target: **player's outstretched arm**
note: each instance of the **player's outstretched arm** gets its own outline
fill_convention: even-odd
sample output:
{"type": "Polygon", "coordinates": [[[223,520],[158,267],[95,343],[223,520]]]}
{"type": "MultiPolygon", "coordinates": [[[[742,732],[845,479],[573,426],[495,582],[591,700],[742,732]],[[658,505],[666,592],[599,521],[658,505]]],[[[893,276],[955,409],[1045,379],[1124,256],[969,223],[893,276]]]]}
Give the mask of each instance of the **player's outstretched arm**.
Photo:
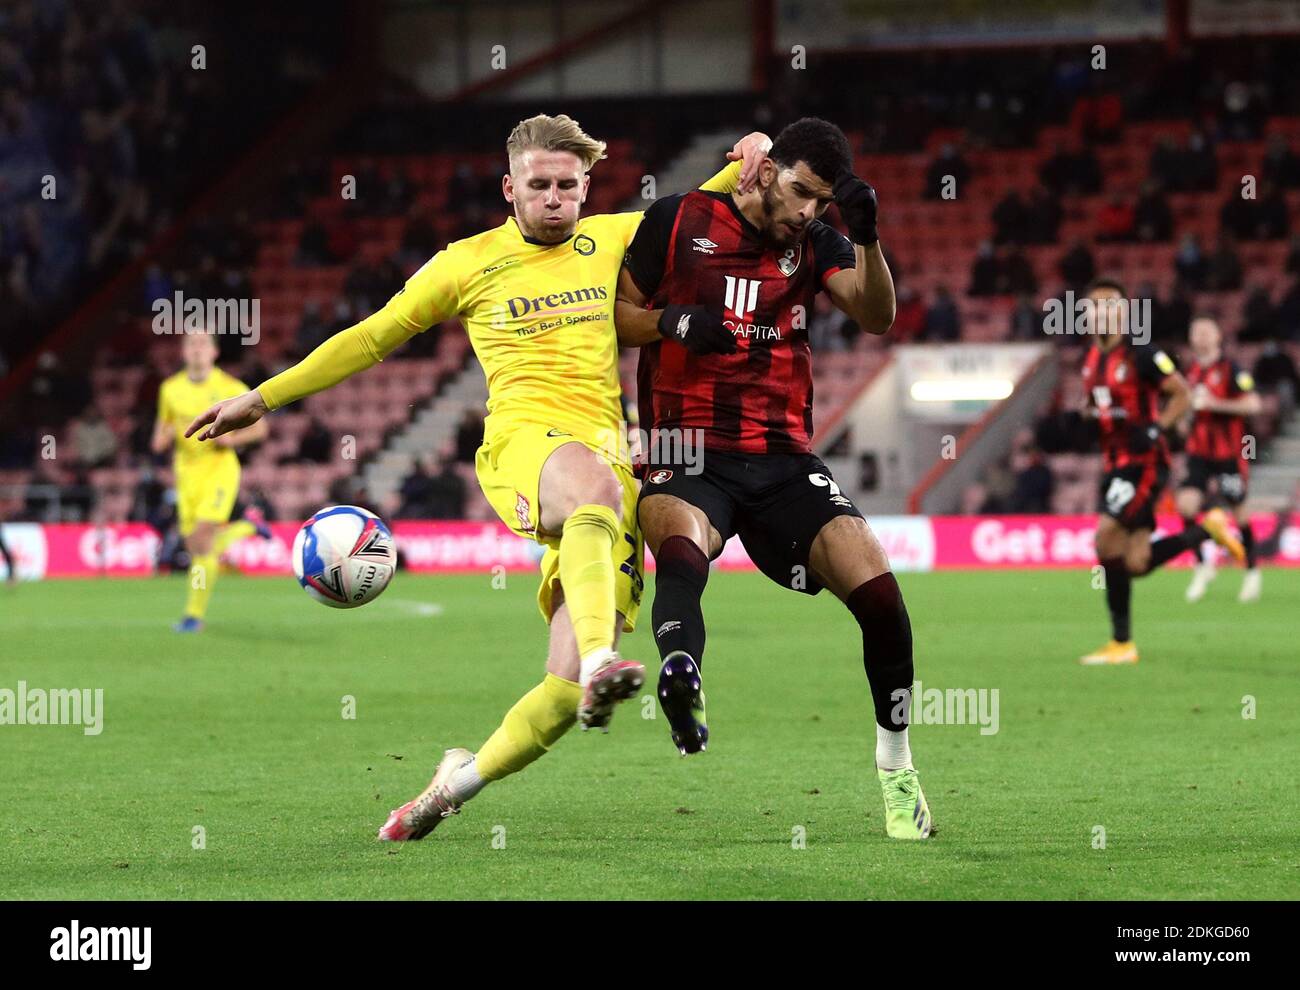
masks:
{"type": "Polygon", "coordinates": [[[843,269],[830,275],[826,281],[826,289],[834,305],[849,316],[866,332],[877,335],[889,330],[894,320],[896,308],[895,292],[891,274],[880,247],[877,228],[878,203],[875,190],[866,182],[847,172],[835,184],[833,190],[835,200],[854,246],[855,266],[852,270],[843,269]]]}
{"type": "Polygon", "coordinates": [[[416,332],[403,324],[387,306],[371,317],[330,337],[300,362],[242,395],[215,404],[194,420],[186,430],[186,437],[198,434],[199,440],[210,440],[232,431],[251,427],[268,412],[331,387],[353,374],[371,367],[416,332]]]}

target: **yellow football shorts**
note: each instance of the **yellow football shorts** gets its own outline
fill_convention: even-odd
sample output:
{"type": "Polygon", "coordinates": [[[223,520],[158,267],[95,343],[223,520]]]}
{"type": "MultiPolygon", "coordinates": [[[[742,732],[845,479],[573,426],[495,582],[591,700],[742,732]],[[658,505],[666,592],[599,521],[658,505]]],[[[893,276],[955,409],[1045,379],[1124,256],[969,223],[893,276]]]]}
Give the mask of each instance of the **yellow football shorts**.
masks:
{"type": "Polygon", "coordinates": [[[179,532],[187,537],[199,522],[210,522],[220,525],[228,522],[239,492],[240,468],[238,461],[212,467],[194,466],[175,470],[177,491],[179,532]]]}
{"type": "Polygon", "coordinates": [[[532,425],[522,425],[484,442],[476,454],[476,473],[482,491],[502,521],[516,534],[546,546],[540,565],[541,579],[537,598],[540,611],[549,625],[553,612],[552,598],[559,581],[559,534],[539,533],[539,484],[543,465],[554,450],[567,443],[581,442],[608,462],[623,486],[622,535],[614,550],[616,609],[624,615],[624,632],[634,631],[644,582],[642,537],[636,522],[638,487],[629,466],[610,458],[598,445],[561,430],[532,425]]]}

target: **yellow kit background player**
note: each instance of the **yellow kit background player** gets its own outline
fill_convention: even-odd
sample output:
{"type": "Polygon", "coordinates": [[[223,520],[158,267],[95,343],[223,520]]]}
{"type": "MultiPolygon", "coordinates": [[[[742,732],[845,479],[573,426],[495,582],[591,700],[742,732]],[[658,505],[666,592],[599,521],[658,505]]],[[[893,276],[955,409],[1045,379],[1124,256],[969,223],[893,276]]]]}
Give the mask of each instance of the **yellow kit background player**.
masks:
{"type": "Polygon", "coordinates": [[[163,381],[159,390],[157,414],[151,447],[157,455],[172,450],[180,533],[191,558],[187,599],[183,619],[173,627],[179,632],[200,631],[217,576],[219,556],[232,544],[259,531],[254,522],[243,520],[228,525],[240,486],[240,464],[235,448],[265,438],[268,425],[263,421],[225,435],[210,445],[186,435],[186,426],[201,412],[216,402],[247,392],[247,385],[215,366],[219,348],[211,333],[185,333],[181,347],[185,368],[163,381]]]}
{"type": "MultiPolygon", "coordinates": [[[[512,532],[545,544],[538,604],[551,629],[547,674],[511,711],[479,751],[449,750],[423,795],[394,812],[379,835],[387,839],[419,839],[487,783],[517,771],[540,757],[573,725],[606,727],[616,703],[636,692],[645,677],[642,665],[616,655],[617,635],[635,624],[642,582],[641,543],[635,519],[637,489],[629,468],[624,438],[613,313],[621,260],[643,215],[639,212],[579,218],[590,184],[589,170],[604,154],[604,143],[592,139],[569,117],[540,115],[517,124],[506,143],[510,169],[501,186],[514,215],[494,229],[449,245],[418,270],[382,310],[331,338],[295,366],[239,397],[218,404],[197,418],[186,433],[204,441],[259,421],[267,411],[322,390],[377,362],[414,335],[452,317],[462,320],[487,378],[489,397],[484,442],[476,458],[476,473],[486,497],[512,532]]],[[[726,192],[750,183],[771,140],[754,133],[739,141],[728,156],[733,162],[704,186],[726,192]]]]}

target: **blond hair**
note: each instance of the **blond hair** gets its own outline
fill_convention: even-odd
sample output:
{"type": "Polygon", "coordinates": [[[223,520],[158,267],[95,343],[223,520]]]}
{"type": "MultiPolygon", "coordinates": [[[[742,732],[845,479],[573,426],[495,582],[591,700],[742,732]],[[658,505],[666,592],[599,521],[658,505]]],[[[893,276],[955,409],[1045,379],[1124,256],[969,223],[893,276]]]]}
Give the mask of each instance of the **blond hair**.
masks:
{"type": "Polygon", "coordinates": [[[539,114],[517,124],[507,139],[506,150],[512,166],[525,151],[531,149],[570,152],[577,156],[582,164],[584,172],[589,171],[594,164],[605,157],[606,143],[595,139],[583,131],[576,121],[564,114],[554,116],[539,114]]]}

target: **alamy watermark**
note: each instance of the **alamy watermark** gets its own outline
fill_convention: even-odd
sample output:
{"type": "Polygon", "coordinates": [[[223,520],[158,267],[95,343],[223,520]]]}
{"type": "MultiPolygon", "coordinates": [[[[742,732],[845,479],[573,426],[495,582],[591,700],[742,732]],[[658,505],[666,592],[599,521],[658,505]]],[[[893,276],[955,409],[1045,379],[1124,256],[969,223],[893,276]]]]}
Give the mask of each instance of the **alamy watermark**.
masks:
{"type": "Polygon", "coordinates": [[[29,688],[26,681],[19,680],[16,691],[8,688],[0,688],[0,726],[13,725],[81,725],[85,735],[96,736],[103,731],[103,689],[77,688],[29,688]]]}
{"type": "Polygon", "coordinates": [[[1072,290],[1067,290],[1062,298],[1050,298],[1043,301],[1043,332],[1049,334],[1091,335],[1110,332],[1117,327],[1120,333],[1131,336],[1136,344],[1144,345],[1150,342],[1152,334],[1152,303],[1150,299],[1115,299],[1095,300],[1088,296],[1076,297],[1072,290]]]}
{"type": "Polygon", "coordinates": [[[172,297],[159,297],[154,299],[151,308],[154,314],[152,329],[156,335],[168,335],[188,333],[206,333],[241,336],[240,344],[255,345],[260,341],[260,299],[210,298],[186,297],[181,290],[176,290],[172,297]]]}
{"type": "Polygon", "coordinates": [[[905,717],[908,725],[979,725],[980,735],[995,735],[999,730],[1000,697],[998,688],[924,688],[922,682],[917,679],[911,690],[897,689],[890,694],[895,704],[889,717],[897,725],[903,725],[905,717]]]}

